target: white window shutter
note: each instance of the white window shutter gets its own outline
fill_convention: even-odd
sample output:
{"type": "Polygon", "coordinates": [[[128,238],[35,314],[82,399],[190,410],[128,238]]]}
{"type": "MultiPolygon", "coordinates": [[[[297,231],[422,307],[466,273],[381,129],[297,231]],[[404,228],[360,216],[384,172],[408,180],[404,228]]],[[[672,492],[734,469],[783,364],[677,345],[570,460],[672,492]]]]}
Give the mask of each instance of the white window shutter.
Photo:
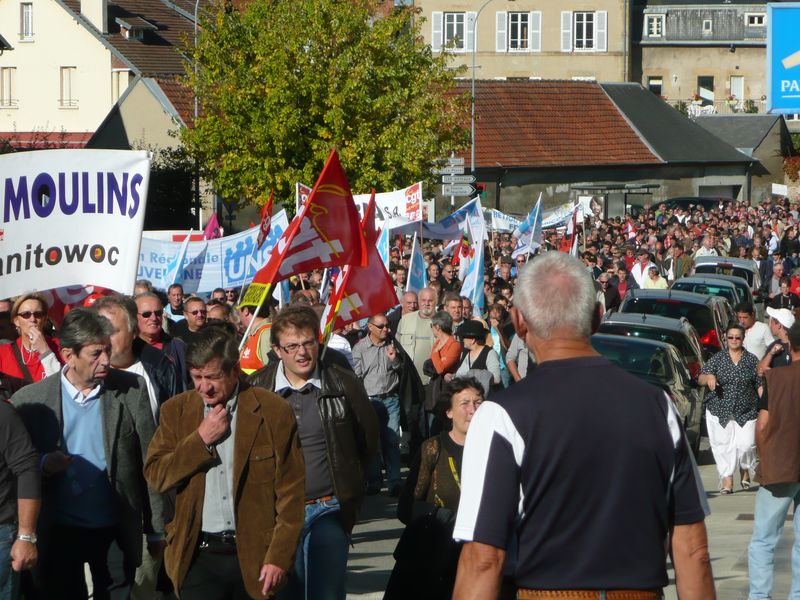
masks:
{"type": "Polygon", "coordinates": [[[496,14],[496,52],[506,52],[508,47],[507,38],[507,31],[508,17],[506,11],[498,11],[496,14]]]}
{"type": "Polygon", "coordinates": [[[541,52],[541,11],[533,11],[530,13],[529,36],[529,49],[533,52],[541,52]]]}
{"type": "Polygon", "coordinates": [[[477,33],[476,28],[476,11],[468,11],[466,14],[466,38],[464,46],[465,50],[469,52],[473,51],[473,44],[476,44],[476,37],[477,33]]]}
{"type": "Polygon", "coordinates": [[[573,19],[571,11],[561,11],[561,52],[572,52],[573,42],[572,24],[573,19]]]}
{"type": "Polygon", "coordinates": [[[597,11],[596,16],[596,35],[595,33],[596,40],[595,47],[598,52],[607,52],[607,11],[597,11]]]}
{"type": "Polygon", "coordinates": [[[443,11],[434,11],[431,16],[432,26],[431,47],[432,51],[437,52],[441,50],[443,38],[443,11]]]}

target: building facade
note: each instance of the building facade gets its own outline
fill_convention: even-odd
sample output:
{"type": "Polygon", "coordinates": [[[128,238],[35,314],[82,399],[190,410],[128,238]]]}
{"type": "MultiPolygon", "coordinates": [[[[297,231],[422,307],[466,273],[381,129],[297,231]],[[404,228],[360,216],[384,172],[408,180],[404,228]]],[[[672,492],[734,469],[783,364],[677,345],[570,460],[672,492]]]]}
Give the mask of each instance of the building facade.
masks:
{"type": "Polygon", "coordinates": [[[559,2],[540,0],[496,0],[480,9],[482,3],[466,0],[423,0],[415,3],[424,19],[422,30],[425,40],[435,52],[450,52],[455,65],[465,66],[464,76],[470,79],[474,47],[476,68],[475,77],[479,79],[513,78],[594,80],[603,81],[626,81],[630,72],[630,0],[566,0],[559,2]]]}

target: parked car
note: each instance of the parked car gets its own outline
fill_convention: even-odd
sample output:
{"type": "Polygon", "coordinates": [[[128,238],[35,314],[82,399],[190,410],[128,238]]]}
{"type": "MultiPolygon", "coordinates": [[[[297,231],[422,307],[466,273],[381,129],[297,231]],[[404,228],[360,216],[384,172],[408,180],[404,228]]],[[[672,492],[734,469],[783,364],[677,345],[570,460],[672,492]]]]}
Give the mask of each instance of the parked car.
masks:
{"type": "Polygon", "coordinates": [[[694,275],[709,274],[715,274],[739,277],[747,281],[755,302],[760,302],[764,300],[758,295],[762,284],[758,267],[753,260],[727,257],[704,256],[694,258],[695,266],[694,275]]]}
{"type": "Polygon", "coordinates": [[[704,352],[696,330],[684,316],[677,319],[639,313],[610,313],[601,323],[597,333],[619,335],[636,338],[653,340],[672,344],[677,348],[691,377],[696,380],[704,363],[704,352]]]}
{"type": "Polygon", "coordinates": [[[683,365],[683,361],[677,349],[670,344],[652,340],[614,335],[596,334],[590,339],[594,349],[612,362],[631,374],[661,388],[672,400],[681,416],[690,446],[696,457],[699,450],[701,431],[702,398],[698,386],[691,378],[683,365]]]}
{"type": "Polygon", "coordinates": [[[666,290],[630,290],[620,308],[621,313],[639,313],[674,318],[685,317],[695,328],[699,336],[699,340],[705,352],[704,359],[708,359],[712,355],[726,346],[725,333],[728,324],[734,320],[735,316],[729,302],[721,297],[704,295],[691,292],[670,289],[666,290]]]}
{"type": "Polygon", "coordinates": [[[722,297],[726,299],[733,308],[744,299],[739,296],[739,291],[734,283],[717,278],[713,275],[705,276],[689,276],[678,279],[671,286],[672,289],[722,297]]]}

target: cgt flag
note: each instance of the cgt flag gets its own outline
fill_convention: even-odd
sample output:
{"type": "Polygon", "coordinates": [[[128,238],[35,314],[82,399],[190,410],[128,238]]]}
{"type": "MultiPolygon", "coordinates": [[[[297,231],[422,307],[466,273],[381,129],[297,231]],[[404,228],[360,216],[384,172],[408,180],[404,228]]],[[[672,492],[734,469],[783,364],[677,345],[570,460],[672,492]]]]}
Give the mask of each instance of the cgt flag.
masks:
{"type": "Polygon", "coordinates": [[[266,298],[271,286],[297,273],[350,264],[366,264],[367,255],[364,238],[361,232],[359,215],[349,185],[335,149],[333,149],[301,213],[294,219],[278,242],[276,248],[269,261],[255,276],[240,304],[261,306],[266,298]]]}
{"type": "Polygon", "coordinates": [[[392,280],[382,260],[376,245],[378,237],[375,227],[375,200],[373,191],[361,225],[366,240],[368,261],[366,266],[352,265],[345,266],[333,285],[333,289],[321,321],[321,338],[324,343],[332,331],[338,330],[348,324],[388,310],[399,304],[392,280]]]}
{"type": "Polygon", "coordinates": [[[257,249],[260,250],[264,242],[268,237],[271,226],[271,217],[274,198],[274,191],[271,191],[268,200],[262,208],[260,214],[261,221],[257,241],[257,249]]]}

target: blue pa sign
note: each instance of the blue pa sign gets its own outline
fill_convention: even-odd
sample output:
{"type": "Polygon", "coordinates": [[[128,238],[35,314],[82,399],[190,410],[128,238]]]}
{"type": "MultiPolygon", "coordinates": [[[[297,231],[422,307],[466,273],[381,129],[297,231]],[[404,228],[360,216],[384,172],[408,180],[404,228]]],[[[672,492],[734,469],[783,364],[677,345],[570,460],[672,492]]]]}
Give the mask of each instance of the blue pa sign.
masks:
{"type": "Polygon", "coordinates": [[[767,111],[774,113],[791,114],[800,113],[800,2],[777,4],[771,3],[767,5],[768,17],[767,48],[767,111]]]}

